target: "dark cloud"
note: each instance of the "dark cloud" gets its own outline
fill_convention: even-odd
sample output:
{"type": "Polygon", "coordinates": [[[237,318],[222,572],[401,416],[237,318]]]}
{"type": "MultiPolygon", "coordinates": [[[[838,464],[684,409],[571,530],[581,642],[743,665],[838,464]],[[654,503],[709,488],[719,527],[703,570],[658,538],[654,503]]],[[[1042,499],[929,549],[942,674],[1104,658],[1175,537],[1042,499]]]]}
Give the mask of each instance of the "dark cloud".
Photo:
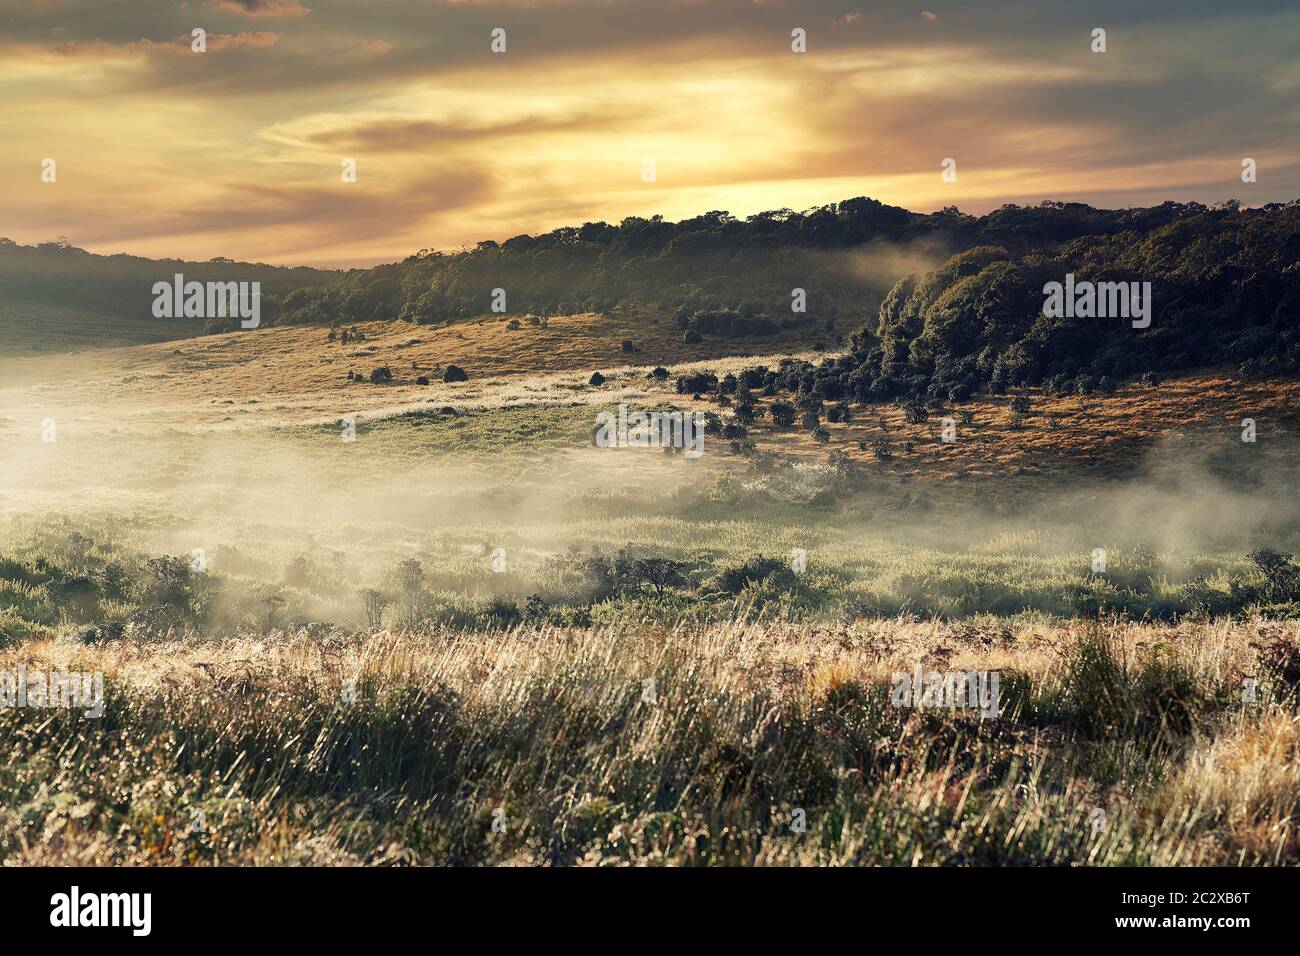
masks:
{"type": "MultiPolygon", "coordinates": [[[[283,18],[276,28],[310,40],[322,59],[304,76],[295,60],[283,59],[282,80],[289,84],[328,84],[384,76],[426,74],[472,66],[560,57],[598,59],[622,51],[639,51],[653,60],[656,48],[690,44],[703,58],[788,53],[792,27],[807,29],[809,54],[855,49],[886,50],[912,45],[979,47],[994,57],[1023,57],[1034,49],[1050,50],[1101,25],[1109,29],[1114,48],[1123,48],[1126,31],[1151,27],[1169,31],[1191,24],[1251,24],[1266,16],[1294,14],[1294,2],[1235,2],[1229,18],[1220,4],[1190,0],[1152,0],[1139,4],[1112,0],[1090,3],[1085,12],[1069,2],[984,2],[941,11],[939,21],[921,18],[916,4],[902,0],[868,4],[835,0],[712,0],[662,0],[585,0],[510,2],[502,0],[412,2],[400,0],[314,0],[310,17],[283,18]],[[396,55],[384,64],[341,64],[342,70],[320,68],[339,48],[371,39],[393,41],[396,55]],[[489,50],[489,32],[498,26],[508,30],[509,53],[495,59],[489,50]]],[[[24,40],[49,39],[57,29],[65,40],[121,42],[185,35],[196,25],[225,30],[225,23],[200,24],[208,10],[214,19],[259,15],[300,6],[293,0],[227,0],[197,13],[165,0],[134,0],[128,9],[94,0],[32,5],[28,0],[0,0],[8,15],[0,25],[0,36],[24,40]]],[[[1201,55],[1227,55],[1227,50],[1207,49],[1201,55]]]]}
{"type": "Polygon", "coordinates": [[[214,5],[220,9],[248,16],[262,18],[305,17],[311,10],[297,0],[216,0],[214,5]]]}

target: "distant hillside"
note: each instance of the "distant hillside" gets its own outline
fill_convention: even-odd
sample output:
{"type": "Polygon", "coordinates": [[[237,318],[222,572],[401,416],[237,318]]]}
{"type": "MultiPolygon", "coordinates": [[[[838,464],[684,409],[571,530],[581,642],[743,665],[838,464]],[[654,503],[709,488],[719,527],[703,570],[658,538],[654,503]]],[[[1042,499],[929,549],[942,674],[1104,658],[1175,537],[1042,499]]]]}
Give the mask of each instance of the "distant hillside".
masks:
{"type": "MultiPolygon", "coordinates": [[[[119,334],[100,344],[122,344],[167,338],[196,334],[204,325],[190,320],[156,320],[152,315],[153,284],[183,273],[188,281],[258,281],[265,296],[264,313],[268,318],[274,308],[275,296],[299,288],[315,286],[333,278],[337,274],[305,267],[288,268],[216,259],[201,263],[173,259],[155,260],[125,255],[100,256],[59,241],[28,247],[0,237],[0,305],[5,307],[4,337],[0,346],[10,350],[23,347],[8,335],[18,323],[33,321],[38,312],[44,325],[38,338],[48,346],[57,346],[61,310],[76,314],[91,313],[103,320],[119,320],[142,334],[119,334]],[[18,303],[28,303],[44,307],[23,318],[18,303]]],[[[99,320],[93,319],[87,324],[67,329],[69,344],[95,345],[82,334],[99,320]]],[[[32,340],[33,332],[22,333],[23,340],[32,340]]]]}
{"type": "Polygon", "coordinates": [[[506,314],[568,315],[586,312],[655,311],[676,314],[681,333],[752,339],[833,319],[848,319],[850,325],[871,323],[884,296],[900,275],[937,266],[951,254],[980,245],[996,245],[1014,254],[1056,249],[1080,237],[1146,232],[1207,211],[1203,205],[1168,203],[1148,209],[1100,210],[1083,204],[1051,202],[1032,207],[1007,206],[977,219],[953,208],[922,215],[865,197],[804,211],[776,210],[739,220],[719,210],[679,222],[631,217],[616,225],[599,222],[558,229],[540,236],[517,236],[502,243],[482,242],[473,250],[453,254],[425,251],[400,263],[349,272],[315,288],[298,290],[283,299],[282,322],[323,324],[398,319],[437,325],[493,311],[495,289],[504,290],[506,314]],[[793,310],[795,289],[806,292],[806,311],[793,310]]]}
{"type": "Polygon", "coordinates": [[[1233,200],[1215,207],[1168,202],[1148,209],[1100,210],[1081,204],[1049,202],[1032,207],[1007,206],[977,219],[952,208],[924,216],[862,197],[798,214],[785,209],[738,220],[720,211],[681,221],[630,218],[617,225],[589,223],[450,255],[426,251],[401,263],[354,271],[282,298],[279,322],[321,324],[400,319],[436,326],[489,312],[504,297],[504,316],[592,313],[671,316],[683,343],[726,342],[733,352],[758,352],[760,344],[780,338],[786,347],[842,344],[855,327],[845,356],[770,373],[766,385],[795,392],[800,399],[962,401],[976,392],[1042,384],[1054,393],[1104,391],[1132,375],[1183,372],[1231,360],[1245,373],[1300,373],[1300,200],[1248,210],[1233,200]],[[1151,316],[1146,326],[1082,311],[1052,318],[1043,313],[1046,286],[1067,278],[1121,284],[1127,306],[1129,283],[1150,285],[1151,316]]]}
{"type": "Polygon", "coordinates": [[[81,351],[157,343],[200,335],[205,323],[203,319],[185,319],[157,320],[148,312],[143,317],[103,312],[93,309],[30,301],[16,301],[0,297],[0,357],[20,356],[81,351]]]}

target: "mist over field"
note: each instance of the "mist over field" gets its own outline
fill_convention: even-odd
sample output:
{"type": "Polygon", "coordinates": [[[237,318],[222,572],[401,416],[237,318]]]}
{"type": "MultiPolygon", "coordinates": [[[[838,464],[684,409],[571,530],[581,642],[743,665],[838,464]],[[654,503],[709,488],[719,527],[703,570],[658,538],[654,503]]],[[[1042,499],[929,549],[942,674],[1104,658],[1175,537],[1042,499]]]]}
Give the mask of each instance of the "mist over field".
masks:
{"type": "MultiPolygon", "coordinates": [[[[231,400],[194,394],[170,407],[131,392],[130,376],[104,378],[103,359],[82,355],[59,363],[60,383],[52,388],[13,388],[5,440],[24,452],[7,457],[0,472],[0,519],[6,523],[12,557],[32,557],[75,530],[104,545],[145,556],[204,554],[207,572],[287,599],[281,627],[295,620],[354,626],[364,620],[360,590],[387,586],[402,561],[419,561],[452,591],[523,598],[547,590],[547,564],[597,550],[688,561],[697,577],[759,554],[787,563],[795,548],[807,552],[814,573],[828,575],[797,617],[837,621],[875,610],[941,613],[1057,611],[1103,579],[1093,572],[1094,549],[1149,552],[1158,600],[1144,610],[1163,618],[1178,613],[1177,591],[1194,577],[1230,575],[1253,547],[1291,545],[1300,526],[1295,495],[1295,439],[1269,434],[1266,450],[1243,444],[1234,430],[1179,422],[1107,475],[1067,471],[1041,482],[998,463],[956,481],[964,466],[936,458],[904,470],[895,462],[829,462],[801,451],[741,468],[724,438],[706,435],[703,460],[666,455],[658,448],[595,448],[590,440],[597,413],[622,402],[647,409],[673,400],[647,387],[644,367],[611,376],[606,394],[564,392],[566,381],[546,383],[561,404],[531,404],[508,392],[455,407],[438,398],[382,405],[357,414],[351,441],[346,421],[288,407],[271,395],[231,400]],[[949,565],[978,576],[989,562],[1010,562],[1030,584],[995,595],[964,595],[955,605],[937,576],[949,565]],[[508,571],[490,572],[490,554],[501,547],[508,571]],[[294,562],[310,565],[316,580],[295,579],[294,562]],[[43,423],[53,423],[53,441],[41,441],[43,423]],[[84,400],[98,385],[104,400],[84,400]]],[[[916,443],[947,451],[928,425],[915,429],[916,443]]]]}
{"type": "Polygon", "coordinates": [[[925,215],[853,199],[810,213],[599,224],[339,274],[292,275],[249,265],[269,283],[262,325],[145,321],[131,302],[143,265],[91,258],[67,247],[0,251],[26,296],[0,305],[0,740],[12,759],[0,824],[0,860],[11,865],[1291,865],[1300,861],[1297,694],[1300,678],[1299,342],[1287,319],[1300,296],[1295,204],[1258,210],[1179,204],[1123,211],[1050,203],[971,217],[952,210],[925,215]],[[1044,316],[1041,288],[1067,273],[1154,277],[1161,308],[1149,329],[1086,315],[1044,316]],[[684,415],[703,430],[703,455],[687,442],[626,447],[630,436],[596,426],[639,412],[684,415]],[[5,675],[88,675],[102,698],[8,707],[5,675]],[[103,304],[58,292],[81,267],[103,304]],[[511,287],[503,313],[483,293],[500,281],[511,287]]]}

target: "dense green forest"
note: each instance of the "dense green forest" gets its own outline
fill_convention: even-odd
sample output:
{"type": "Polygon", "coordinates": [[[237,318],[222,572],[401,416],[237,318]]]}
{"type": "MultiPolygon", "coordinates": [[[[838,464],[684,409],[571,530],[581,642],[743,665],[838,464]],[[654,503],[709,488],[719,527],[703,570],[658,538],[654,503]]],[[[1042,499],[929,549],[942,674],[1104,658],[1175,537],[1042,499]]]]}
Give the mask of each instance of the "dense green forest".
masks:
{"type": "Polygon", "coordinates": [[[321,287],[297,291],[284,299],[282,321],[317,323],[402,319],[424,324],[438,324],[491,311],[494,289],[505,289],[507,312],[545,315],[614,310],[667,310],[689,319],[696,312],[729,310],[746,317],[769,319],[750,326],[762,333],[781,320],[805,321],[792,312],[792,289],[805,289],[808,315],[817,319],[846,317],[872,320],[885,293],[910,261],[940,263],[947,255],[981,245],[995,245],[1016,253],[1055,248],[1078,237],[1146,232],[1209,211],[1197,204],[1168,203],[1151,209],[1099,210],[1083,204],[1051,202],[1032,207],[1007,206],[977,219],[954,208],[923,215],[863,197],[800,212],[777,210],[738,219],[718,210],[678,222],[631,217],[616,225],[599,222],[557,229],[540,236],[519,235],[500,243],[485,240],[472,250],[450,254],[426,250],[402,262],[348,273],[321,287]]]}
{"type": "Polygon", "coordinates": [[[390,318],[435,325],[490,311],[494,289],[504,289],[506,312],[543,315],[615,310],[672,313],[688,341],[711,335],[742,341],[800,325],[818,328],[828,319],[855,329],[844,355],[814,366],[788,362],[781,373],[765,372],[768,382],[825,398],[958,400],[980,389],[1042,384],[1059,391],[1100,391],[1131,375],[1167,373],[1229,361],[1248,373],[1300,370],[1295,317],[1300,301],[1300,201],[1248,210],[1233,200],[1215,207],[1171,202],[1145,209],[1103,210],[1074,202],[1005,207],[978,218],[951,208],[927,216],[859,197],[800,213],[782,210],[737,219],[721,211],[678,222],[630,217],[617,226],[600,222],[492,243],[454,254],[425,251],[400,263],[347,273],[326,284],[296,291],[283,298],[279,322],[333,323],[390,318]],[[1151,283],[1153,322],[1139,330],[1121,318],[1048,317],[1043,314],[1045,283],[1062,281],[1068,272],[1083,280],[1151,283]],[[795,289],[805,292],[806,312],[793,311],[795,289]]]}
{"type": "Polygon", "coordinates": [[[815,391],[824,397],[852,396],[862,401],[904,395],[954,400],[986,386],[996,393],[1010,386],[1045,384],[1052,393],[1106,391],[1113,383],[1140,374],[1149,376],[1232,362],[1242,375],[1299,372],[1300,361],[1300,202],[1251,210],[1229,207],[1200,211],[1145,231],[1136,229],[1078,238],[1053,251],[1014,252],[1004,246],[981,245],[956,255],[935,271],[901,280],[884,299],[877,322],[855,334],[849,354],[816,371],[815,391]],[[1044,316],[1044,286],[1069,274],[1096,282],[1151,282],[1151,326],[1139,330],[1123,318],[1044,316]]]}

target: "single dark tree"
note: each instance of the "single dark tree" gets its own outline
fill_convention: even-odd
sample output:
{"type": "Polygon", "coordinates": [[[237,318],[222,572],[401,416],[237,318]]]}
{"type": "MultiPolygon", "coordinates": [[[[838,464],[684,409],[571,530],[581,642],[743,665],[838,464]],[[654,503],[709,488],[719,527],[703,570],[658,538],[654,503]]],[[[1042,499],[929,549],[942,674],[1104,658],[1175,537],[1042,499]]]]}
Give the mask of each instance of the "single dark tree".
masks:
{"type": "Polygon", "coordinates": [[[788,428],[794,424],[796,414],[796,410],[794,406],[787,402],[775,402],[770,407],[769,411],[775,426],[781,428],[788,428]]]}
{"type": "Polygon", "coordinates": [[[921,403],[909,403],[904,406],[904,412],[906,421],[911,424],[920,424],[926,422],[929,417],[929,412],[921,403]]]}
{"type": "Polygon", "coordinates": [[[685,564],[667,558],[657,557],[635,559],[630,570],[630,576],[637,582],[638,586],[649,586],[657,597],[661,597],[668,588],[683,586],[687,582],[684,573],[685,564]]]}

